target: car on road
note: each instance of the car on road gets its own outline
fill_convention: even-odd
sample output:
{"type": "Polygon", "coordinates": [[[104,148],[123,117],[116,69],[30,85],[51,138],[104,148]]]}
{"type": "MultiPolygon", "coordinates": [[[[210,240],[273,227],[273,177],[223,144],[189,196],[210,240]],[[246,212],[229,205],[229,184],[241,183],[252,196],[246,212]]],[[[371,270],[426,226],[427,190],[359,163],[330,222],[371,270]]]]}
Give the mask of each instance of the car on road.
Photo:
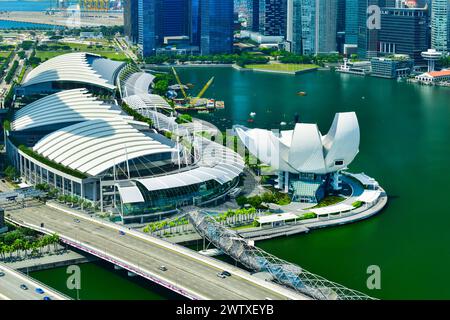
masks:
{"type": "Polygon", "coordinates": [[[4,272],[0,270],[0,277],[6,276],[5,275],[5,273],[4,272]]]}
{"type": "Polygon", "coordinates": [[[217,277],[222,278],[223,279],[227,277],[221,272],[219,272],[218,274],[217,272],[217,277]]]}
{"type": "Polygon", "coordinates": [[[22,290],[28,290],[28,286],[24,285],[26,284],[21,284],[20,287],[22,290]]]}
{"type": "Polygon", "coordinates": [[[162,271],[167,271],[167,267],[163,266],[160,266],[158,269],[162,271]]]}
{"type": "Polygon", "coordinates": [[[78,219],[74,219],[75,224],[76,223],[80,223],[80,220],[78,219]]]}
{"type": "Polygon", "coordinates": [[[222,271],[222,274],[225,276],[230,277],[231,275],[231,273],[227,271],[223,270],[225,271],[222,271]]]}
{"type": "Polygon", "coordinates": [[[125,235],[125,232],[121,230],[119,232],[120,235],[125,235]]]}
{"type": "Polygon", "coordinates": [[[50,297],[46,296],[42,299],[45,300],[52,300],[50,297]]]}
{"type": "Polygon", "coordinates": [[[1,179],[1,182],[6,183],[5,179],[1,179]]]}
{"type": "Polygon", "coordinates": [[[43,294],[44,292],[45,291],[40,288],[36,288],[35,291],[35,292],[39,294],[43,294]]]}

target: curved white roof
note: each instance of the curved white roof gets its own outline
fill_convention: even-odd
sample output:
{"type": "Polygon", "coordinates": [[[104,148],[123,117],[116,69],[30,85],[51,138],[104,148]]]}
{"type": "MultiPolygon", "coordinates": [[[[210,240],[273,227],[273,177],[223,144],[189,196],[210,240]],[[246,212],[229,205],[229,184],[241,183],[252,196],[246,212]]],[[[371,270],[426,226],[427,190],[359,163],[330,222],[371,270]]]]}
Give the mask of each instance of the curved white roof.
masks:
{"type": "Polygon", "coordinates": [[[166,100],[162,97],[158,95],[145,93],[145,94],[130,95],[122,99],[127,103],[130,108],[137,110],[150,108],[151,109],[159,108],[164,109],[172,109],[166,100]]]}
{"type": "Polygon", "coordinates": [[[130,75],[125,81],[125,85],[123,89],[125,96],[129,96],[139,94],[147,94],[149,90],[150,86],[153,82],[155,78],[153,75],[145,72],[137,72],[130,75]]]}
{"type": "Polygon", "coordinates": [[[15,113],[13,121],[11,125],[12,130],[17,131],[57,124],[58,123],[70,123],[96,119],[111,119],[119,117],[126,120],[132,121],[132,117],[124,115],[118,108],[111,105],[106,104],[92,96],[86,89],[75,89],[60,92],[52,95],[47,96],[28,105],[15,113]]]}
{"type": "Polygon", "coordinates": [[[300,172],[322,174],[333,172],[346,168],[354,159],[359,151],[360,136],[358,120],[354,112],[336,114],[332,125],[327,135],[322,136],[316,124],[310,124],[298,123],[293,130],[283,131],[278,135],[271,131],[260,129],[248,129],[237,125],[235,129],[240,139],[253,155],[278,170],[286,171],[296,173],[300,172]]]}
{"type": "Polygon", "coordinates": [[[118,62],[103,58],[94,54],[83,52],[75,52],[62,55],[55,57],[41,64],[26,75],[22,85],[24,87],[48,82],[69,81],[89,84],[108,89],[115,89],[115,80],[117,73],[126,63],[118,62]]]}
{"type": "Polygon", "coordinates": [[[119,163],[143,156],[174,151],[173,149],[151,138],[134,128],[121,118],[102,120],[101,119],[86,121],[58,130],[42,138],[33,148],[34,151],[49,159],[75,170],[94,176],[97,175],[119,163]]]}

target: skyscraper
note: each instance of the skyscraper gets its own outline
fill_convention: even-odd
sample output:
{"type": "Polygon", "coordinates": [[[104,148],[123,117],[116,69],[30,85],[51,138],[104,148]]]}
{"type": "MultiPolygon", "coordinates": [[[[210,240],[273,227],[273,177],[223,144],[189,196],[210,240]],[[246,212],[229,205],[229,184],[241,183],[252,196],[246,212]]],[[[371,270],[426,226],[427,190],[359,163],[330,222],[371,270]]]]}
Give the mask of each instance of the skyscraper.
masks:
{"type": "Polygon", "coordinates": [[[203,54],[231,53],[233,48],[233,25],[234,21],[233,10],[233,0],[127,0],[126,7],[124,11],[125,31],[131,40],[137,42],[144,56],[155,55],[164,44],[164,39],[170,37],[169,41],[183,41],[183,46],[189,46],[188,52],[192,52],[194,46],[203,54]],[[136,26],[136,37],[132,36],[134,23],[136,26]],[[132,3],[136,3],[136,11],[133,11],[132,3]],[[181,37],[174,40],[173,37],[181,37]]]}
{"type": "Polygon", "coordinates": [[[201,54],[205,55],[221,53],[231,53],[233,48],[233,41],[234,11],[233,0],[200,0],[200,50],[201,54]]]}
{"type": "Polygon", "coordinates": [[[162,14],[162,33],[164,37],[183,36],[187,36],[189,33],[189,21],[190,15],[188,14],[189,10],[189,0],[163,0],[163,5],[161,6],[162,12],[158,14],[162,14]]]}
{"type": "MultiPolygon", "coordinates": [[[[260,34],[268,36],[286,36],[287,7],[287,0],[259,0],[258,7],[258,12],[257,14],[259,22],[258,31],[260,34]]],[[[253,18],[256,20],[256,17],[253,18]]]]}
{"type": "Polygon", "coordinates": [[[136,18],[138,15],[138,0],[124,0],[123,8],[124,12],[124,32],[126,37],[132,42],[138,42],[138,19],[136,18]]]}
{"type": "Polygon", "coordinates": [[[378,52],[378,39],[379,29],[375,28],[369,28],[368,25],[369,18],[373,15],[370,13],[368,13],[368,8],[373,5],[380,8],[385,6],[385,0],[359,0],[358,3],[358,56],[361,58],[369,58],[376,57],[378,52]]]}
{"type": "Polygon", "coordinates": [[[138,13],[137,17],[138,21],[138,44],[141,50],[143,56],[155,55],[157,48],[162,41],[161,36],[161,4],[162,6],[161,0],[138,0],[138,13]]]}
{"type": "Polygon", "coordinates": [[[335,52],[337,49],[336,43],[337,27],[337,0],[316,0],[316,32],[315,39],[316,43],[315,47],[316,49],[316,53],[324,53],[335,52]]]}
{"type": "Polygon", "coordinates": [[[415,63],[423,62],[421,52],[425,51],[429,48],[428,43],[428,14],[427,9],[411,8],[383,8],[381,16],[381,24],[382,28],[379,31],[379,49],[381,53],[390,54],[407,54],[413,59],[415,63]]]}
{"type": "Polygon", "coordinates": [[[345,21],[345,43],[351,45],[358,45],[358,14],[359,13],[358,8],[358,2],[361,0],[346,0],[345,21]]]}
{"type": "Polygon", "coordinates": [[[431,46],[432,48],[442,52],[450,52],[450,0],[433,0],[432,3],[431,26],[431,46]]]}
{"type": "Polygon", "coordinates": [[[287,40],[290,45],[291,51],[300,54],[310,54],[327,53],[336,51],[337,10],[336,5],[338,0],[288,0],[287,29],[287,40]]]}

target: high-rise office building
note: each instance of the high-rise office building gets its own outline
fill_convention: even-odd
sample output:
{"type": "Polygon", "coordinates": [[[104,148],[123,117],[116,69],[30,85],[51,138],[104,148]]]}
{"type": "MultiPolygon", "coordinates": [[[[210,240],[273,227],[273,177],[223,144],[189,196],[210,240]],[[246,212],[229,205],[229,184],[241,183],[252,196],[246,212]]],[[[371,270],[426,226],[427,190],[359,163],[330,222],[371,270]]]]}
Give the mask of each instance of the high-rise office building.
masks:
{"type": "MultiPolygon", "coordinates": [[[[287,8],[287,0],[259,0],[257,14],[255,8],[253,9],[256,14],[258,18],[259,24],[257,32],[261,33],[262,35],[269,36],[286,36],[287,8]]],[[[254,16],[254,20],[256,21],[256,16],[254,16]]]]}
{"type": "Polygon", "coordinates": [[[337,27],[337,0],[316,0],[316,33],[315,37],[316,43],[316,53],[326,53],[335,52],[337,49],[336,43],[337,27]]]}
{"type": "Polygon", "coordinates": [[[233,48],[233,40],[234,14],[233,0],[200,0],[200,53],[204,55],[222,53],[231,53],[233,48]]]}
{"type": "Polygon", "coordinates": [[[124,32],[126,37],[132,42],[136,43],[138,40],[138,19],[136,18],[138,15],[138,0],[124,0],[123,6],[124,14],[124,32]]]}
{"type": "Polygon", "coordinates": [[[431,27],[431,47],[436,50],[442,52],[450,52],[450,0],[432,0],[431,27]]]}
{"type": "Polygon", "coordinates": [[[376,6],[379,8],[384,7],[386,3],[385,0],[358,0],[358,56],[361,58],[369,58],[376,57],[378,52],[378,39],[379,29],[374,25],[368,26],[368,21],[373,18],[377,19],[381,17],[373,16],[373,12],[368,12],[369,6],[376,6]]]}
{"type": "Polygon", "coordinates": [[[407,54],[413,59],[415,63],[424,62],[420,52],[426,51],[429,47],[428,42],[428,14],[427,9],[413,8],[383,8],[381,15],[381,24],[382,28],[379,31],[379,52],[386,54],[407,54]]]}
{"type": "Polygon", "coordinates": [[[290,45],[290,50],[295,53],[302,54],[312,54],[336,52],[336,39],[337,21],[336,0],[288,0],[287,29],[287,40],[290,45]]]}
{"type": "Polygon", "coordinates": [[[346,0],[345,19],[345,44],[352,45],[358,45],[358,12],[359,14],[358,6],[358,2],[361,0],[346,0]]]}
{"type": "Polygon", "coordinates": [[[164,37],[185,36],[189,35],[189,23],[190,15],[188,14],[190,5],[190,0],[162,0],[163,5],[161,6],[162,12],[159,14],[162,14],[162,29],[161,31],[164,37]]]}
{"type": "Polygon", "coordinates": [[[336,40],[337,50],[342,54],[343,50],[345,42],[345,27],[346,5],[346,0],[337,0],[337,33],[336,40]]]}
{"type": "Polygon", "coordinates": [[[124,18],[126,23],[125,31],[131,40],[137,42],[144,56],[153,55],[161,51],[168,52],[160,49],[172,41],[178,44],[177,49],[183,46],[187,47],[185,52],[192,52],[194,48],[202,54],[231,53],[233,48],[233,26],[234,22],[233,7],[233,0],[127,0],[126,7],[124,11],[124,18]],[[133,27],[136,23],[136,36],[133,36],[133,27]],[[136,12],[132,10],[134,2],[136,2],[136,12]]]}
{"type": "Polygon", "coordinates": [[[156,54],[156,50],[159,46],[162,40],[161,27],[161,10],[162,0],[138,0],[138,13],[137,17],[138,21],[138,44],[143,56],[148,56],[156,54]]]}

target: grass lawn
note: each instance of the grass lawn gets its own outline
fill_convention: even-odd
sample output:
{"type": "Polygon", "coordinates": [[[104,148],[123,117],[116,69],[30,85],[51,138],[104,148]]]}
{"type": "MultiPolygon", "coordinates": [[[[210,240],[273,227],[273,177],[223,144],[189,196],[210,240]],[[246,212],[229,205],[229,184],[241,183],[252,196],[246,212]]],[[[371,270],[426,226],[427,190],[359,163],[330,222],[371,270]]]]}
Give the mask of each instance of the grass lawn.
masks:
{"type": "Polygon", "coordinates": [[[10,51],[0,51],[0,58],[6,58],[10,53],[10,51]]]}
{"type": "Polygon", "coordinates": [[[320,202],[320,203],[313,207],[311,208],[320,208],[330,206],[336,204],[345,200],[345,198],[344,197],[336,196],[327,196],[321,201],[320,202]]]}
{"type": "MultiPolygon", "coordinates": [[[[122,52],[111,51],[105,50],[97,50],[94,48],[90,49],[80,50],[79,51],[89,52],[100,55],[106,58],[114,60],[123,61],[127,59],[126,55],[122,52]]],[[[79,52],[77,51],[68,51],[60,50],[62,51],[57,50],[59,51],[36,51],[36,57],[41,58],[41,61],[45,61],[54,57],[64,54],[72,52],[79,52]]]]}
{"type": "Polygon", "coordinates": [[[259,69],[275,71],[294,72],[305,70],[313,69],[318,67],[317,65],[311,64],[286,64],[279,63],[275,64],[250,64],[245,66],[245,68],[255,69],[259,69]]]}
{"type": "Polygon", "coordinates": [[[46,61],[47,60],[63,54],[69,53],[72,51],[62,51],[64,50],[58,51],[38,51],[37,49],[36,53],[36,57],[40,58],[42,62],[46,61]]]}

